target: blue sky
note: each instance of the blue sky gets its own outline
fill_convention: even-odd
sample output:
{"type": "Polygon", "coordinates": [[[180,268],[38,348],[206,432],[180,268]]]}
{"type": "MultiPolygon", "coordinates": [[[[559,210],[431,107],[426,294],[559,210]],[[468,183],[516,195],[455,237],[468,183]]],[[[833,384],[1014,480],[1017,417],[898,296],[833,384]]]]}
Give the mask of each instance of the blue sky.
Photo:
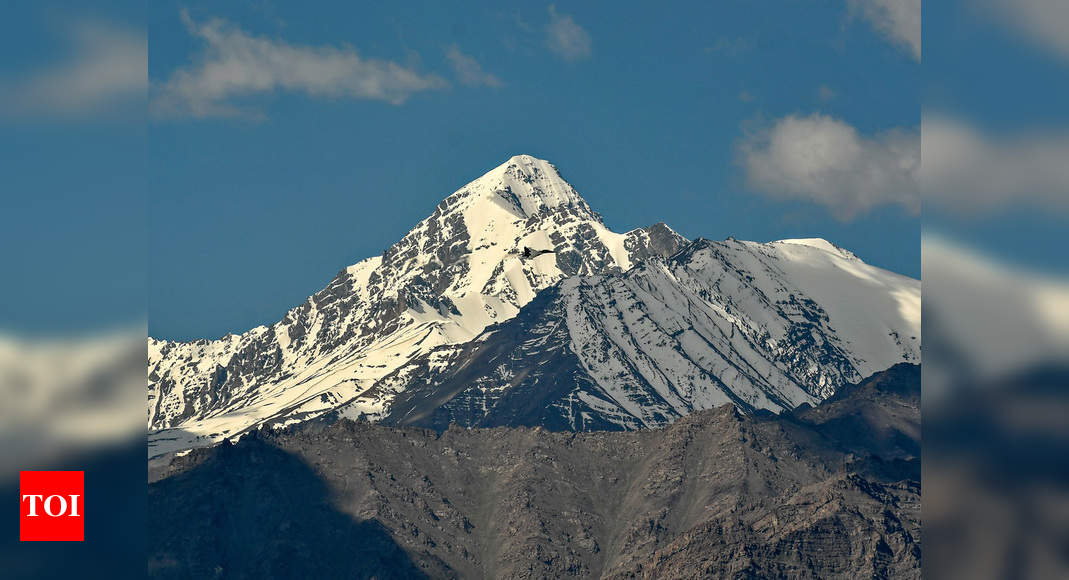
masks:
{"type": "Polygon", "coordinates": [[[688,237],[765,239],[824,236],[882,267],[919,277],[919,197],[913,189],[922,98],[919,10],[895,15],[879,12],[882,0],[685,3],[406,3],[316,3],[314,7],[278,2],[152,2],[113,0],[87,10],[77,1],[14,5],[1,25],[0,46],[24,56],[0,64],[5,186],[21,194],[3,196],[4,242],[21,250],[7,260],[0,328],[24,330],[92,328],[147,319],[151,335],[169,338],[214,337],[275,321],[349,264],[383,251],[457,188],[519,152],[550,159],[616,232],[664,221],[688,237]],[[815,148],[825,155],[797,157],[815,148]]]}
{"type": "Polygon", "coordinates": [[[550,158],[617,232],[663,220],[686,235],[764,240],[819,235],[844,245],[874,264],[914,276],[920,274],[918,196],[913,169],[901,171],[919,158],[918,126],[924,102],[924,226],[1014,262],[1068,274],[1062,250],[1069,195],[1069,74],[1069,5],[1043,0],[956,0],[930,4],[924,11],[924,65],[920,65],[919,1],[720,2],[713,6],[570,3],[514,6],[429,3],[404,8],[318,4],[314,9],[269,3],[150,3],[113,0],[86,6],[78,2],[16,3],[0,24],[0,47],[20,56],[0,62],[0,146],[6,194],[0,200],[0,238],[7,249],[0,295],[0,330],[38,331],[91,329],[149,321],[152,335],[177,338],[212,337],[276,320],[346,265],[381,251],[427,214],[441,198],[516,152],[550,158]]]}
{"type": "Polygon", "coordinates": [[[345,3],[299,7],[280,3],[151,3],[149,76],[155,100],[170,105],[149,124],[149,334],[171,338],[214,337],[274,321],[324,284],[342,267],[380,252],[428,214],[443,197],[516,153],[527,153],[551,160],[616,232],[664,221],[689,237],[769,239],[820,235],[851,249],[871,263],[919,277],[919,217],[909,207],[882,203],[843,220],[822,203],[753,192],[740,156],[739,143],[785,117],[823,115],[855,128],[862,138],[897,129],[916,130],[920,117],[919,65],[907,46],[894,42],[844,2],[725,2],[710,6],[572,3],[516,5],[428,2],[404,7],[345,3]],[[298,86],[221,93],[196,79],[204,63],[233,58],[234,44],[250,39],[316,54],[333,51],[396,64],[431,87],[379,98],[298,86]],[[458,52],[479,68],[458,71],[449,53],[458,52]],[[174,106],[174,93],[202,92],[174,106]]]}
{"type": "Polygon", "coordinates": [[[1062,275],[1069,274],[1069,263],[1064,256],[1066,219],[1069,208],[1069,106],[1069,4],[1036,0],[954,0],[926,4],[924,14],[923,100],[925,111],[925,141],[937,134],[928,118],[941,118],[974,133],[964,141],[954,141],[959,157],[964,149],[975,153],[959,164],[944,166],[936,159],[937,148],[925,145],[924,170],[939,168],[953,176],[927,191],[923,214],[924,228],[956,239],[1004,261],[1062,275]],[[991,192],[985,192],[985,180],[998,183],[991,192]],[[977,204],[985,193],[992,199],[988,204],[977,204]]]}
{"type": "Polygon", "coordinates": [[[0,51],[10,56],[0,61],[0,164],[3,177],[0,199],[0,247],[4,248],[0,289],[0,331],[47,334],[96,331],[144,323],[146,314],[147,270],[146,137],[143,4],[138,17],[135,2],[94,3],[91,15],[81,3],[25,3],[5,5],[0,25],[0,51]]]}

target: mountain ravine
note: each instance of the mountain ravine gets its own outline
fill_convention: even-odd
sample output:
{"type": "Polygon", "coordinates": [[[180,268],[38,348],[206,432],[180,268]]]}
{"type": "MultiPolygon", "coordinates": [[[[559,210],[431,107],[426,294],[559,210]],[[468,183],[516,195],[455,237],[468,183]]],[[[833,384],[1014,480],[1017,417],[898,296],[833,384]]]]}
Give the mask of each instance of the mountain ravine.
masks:
{"type": "Polygon", "coordinates": [[[217,339],[182,342],[148,339],[148,420],[150,457],[212,444],[263,425],[287,425],[329,415],[444,428],[451,422],[467,425],[523,425],[572,430],[651,428],[730,401],[747,412],[764,409],[780,412],[804,403],[815,404],[840,388],[900,362],[920,362],[920,282],[866,264],[850,252],[819,238],[765,242],[687,240],[663,223],[615,234],[549,162],[520,154],[446,197],[422,222],[382,254],[343,269],[327,286],[273,324],[217,339]]]}

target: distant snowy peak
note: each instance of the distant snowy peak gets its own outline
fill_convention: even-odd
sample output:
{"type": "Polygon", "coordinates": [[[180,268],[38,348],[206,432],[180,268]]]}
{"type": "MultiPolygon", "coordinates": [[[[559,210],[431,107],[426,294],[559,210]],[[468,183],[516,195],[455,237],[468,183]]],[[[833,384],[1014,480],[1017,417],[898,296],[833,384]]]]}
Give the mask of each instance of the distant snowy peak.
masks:
{"type": "Polygon", "coordinates": [[[174,441],[212,442],[262,423],[293,421],[321,414],[369,389],[375,382],[409,360],[436,347],[469,341],[490,325],[510,319],[539,292],[567,277],[625,271],[643,259],[673,254],[687,241],[662,223],[621,234],[611,231],[550,162],[519,154],[444,198],[431,214],[383,253],[343,269],[326,287],[289,312],[277,323],[219,339],[185,342],[149,341],[149,429],[170,429],[159,441],[182,430],[174,441]]]}
{"type": "Polygon", "coordinates": [[[587,213],[594,215],[587,204],[570,184],[564,180],[555,166],[544,160],[527,155],[517,155],[470,183],[447,199],[446,204],[455,199],[471,198],[473,204],[483,201],[503,202],[515,210],[518,218],[528,218],[550,209],[563,206],[581,208],[587,213]]]}
{"type": "Polygon", "coordinates": [[[330,283],[273,324],[215,340],[148,341],[148,423],[150,456],[210,444],[260,426],[295,423],[335,411],[413,423],[421,412],[469,424],[537,424],[567,428],[637,428],[662,424],[693,410],[729,401],[748,409],[786,409],[830,395],[837,387],[902,361],[919,361],[920,282],[867,265],[851,253],[819,238],[770,242],[688,240],[661,222],[624,233],[612,232],[550,162],[519,154],[448,195],[430,214],[382,254],[342,269],[330,283]]]}
{"type": "Polygon", "coordinates": [[[599,217],[549,162],[520,154],[471,182],[444,199],[433,212],[402,239],[387,250],[378,262],[369,262],[366,269],[350,268],[354,290],[364,281],[357,274],[366,272],[371,286],[380,282],[384,295],[397,294],[429,304],[441,302],[446,310],[468,317],[482,318],[477,313],[464,311],[464,303],[479,295],[488,299],[467,306],[491,313],[487,324],[512,314],[542,289],[567,276],[623,271],[653,252],[672,249],[674,232],[666,233],[667,226],[618,234],[606,228],[599,217]],[[537,255],[525,256],[526,247],[537,251],[537,255]]]}

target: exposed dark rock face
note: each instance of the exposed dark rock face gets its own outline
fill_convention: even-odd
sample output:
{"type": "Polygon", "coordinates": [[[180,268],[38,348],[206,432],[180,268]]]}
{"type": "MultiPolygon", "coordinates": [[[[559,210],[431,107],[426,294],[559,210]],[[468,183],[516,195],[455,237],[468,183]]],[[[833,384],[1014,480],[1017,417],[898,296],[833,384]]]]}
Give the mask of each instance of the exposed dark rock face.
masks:
{"type": "Polygon", "coordinates": [[[688,241],[661,221],[651,226],[630,232],[624,246],[635,259],[642,260],[656,256],[669,257],[681,250],[688,241]]]}
{"type": "Polygon", "coordinates": [[[354,577],[517,578],[603,577],[607,578],[920,577],[920,521],[919,444],[912,426],[919,425],[919,370],[900,364],[824,404],[780,416],[769,413],[742,414],[733,404],[692,414],[663,429],[629,432],[554,432],[540,428],[449,429],[442,433],[348,421],[312,421],[290,430],[246,436],[236,444],[194,451],[173,461],[150,487],[150,575],[154,577],[354,577]]]}
{"type": "MultiPolygon", "coordinates": [[[[150,576],[164,578],[285,578],[310,577],[408,578],[419,574],[419,568],[382,525],[373,520],[359,521],[331,506],[327,485],[299,458],[254,437],[242,442],[237,449],[224,443],[212,457],[196,469],[165,480],[149,488],[155,533],[148,568],[150,576]]],[[[440,575],[449,569],[435,558],[426,558],[418,564],[440,575]]]]}
{"type": "Polygon", "coordinates": [[[437,349],[428,356],[417,358],[380,382],[368,396],[392,398],[388,413],[382,420],[385,424],[427,427],[441,431],[454,424],[466,427],[539,426],[552,430],[618,430],[642,427],[637,421],[623,423],[605,420],[601,414],[576,397],[576,392],[598,391],[598,385],[583,369],[582,362],[569,347],[571,340],[566,324],[559,323],[565,315],[558,288],[550,288],[540,294],[512,320],[497,327],[483,340],[437,349]]]}
{"type": "Polygon", "coordinates": [[[916,411],[920,406],[921,366],[915,365],[899,364],[856,385],[847,385],[817,406],[796,409],[793,415],[806,422],[819,427],[821,432],[836,441],[842,449],[864,456],[874,454],[887,459],[901,459],[921,456],[921,417],[916,411]]]}

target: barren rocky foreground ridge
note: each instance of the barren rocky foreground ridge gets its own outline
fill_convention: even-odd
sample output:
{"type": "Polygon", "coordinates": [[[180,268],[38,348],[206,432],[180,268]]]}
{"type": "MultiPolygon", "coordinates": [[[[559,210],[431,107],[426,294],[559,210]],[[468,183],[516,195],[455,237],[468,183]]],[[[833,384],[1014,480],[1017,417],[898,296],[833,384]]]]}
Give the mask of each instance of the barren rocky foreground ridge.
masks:
{"type": "Polygon", "coordinates": [[[350,421],[312,421],[280,431],[256,431],[234,443],[201,450],[150,466],[150,576],[157,578],[211,577],[504,578],[598,577],[603,578],[920,577],[920,367],[901,363],[854,386],[849,385],[815,407],[804,405],[792,412],[745,414],[731,404],[689,415],[664,428],[629,432],[555,432],[540,428],[449,429],[444,432],[350,421]]]}

